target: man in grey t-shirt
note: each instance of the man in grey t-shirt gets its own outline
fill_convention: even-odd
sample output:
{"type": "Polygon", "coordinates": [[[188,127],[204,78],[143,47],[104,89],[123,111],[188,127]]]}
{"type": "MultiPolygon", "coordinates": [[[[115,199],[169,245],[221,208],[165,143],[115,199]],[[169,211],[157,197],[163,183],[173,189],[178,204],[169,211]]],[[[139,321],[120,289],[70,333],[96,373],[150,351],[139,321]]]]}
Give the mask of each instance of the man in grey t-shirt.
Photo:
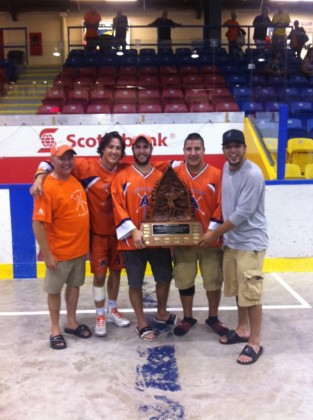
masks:
{"type": "Polygon", "coordinates": [[[263,348],[260,344],[260,337],[262,313],[262,296],[263,276],[262,269],[265,253],[268,243],[264,207],[265,185],[263,175],[259,167],[252,162],[246,159],[246,145],[244,135],[241,131],[233,129],[223,133],[223,152],[227,161],[223,169],[222,186],[222,202],[223,224],[212,231],[207,231],[200,242],[200,246],[207,246],[223,235],[224,241],[224,256],[223,260],[224,282],[224,296],[236,296],[238,311],[238,325],[236,330],[232,330],[225,336],[220,339],[221,344],[247,343],[237,359],[238,364],[248,365],[256,362],[263,352],[263,348]]]}

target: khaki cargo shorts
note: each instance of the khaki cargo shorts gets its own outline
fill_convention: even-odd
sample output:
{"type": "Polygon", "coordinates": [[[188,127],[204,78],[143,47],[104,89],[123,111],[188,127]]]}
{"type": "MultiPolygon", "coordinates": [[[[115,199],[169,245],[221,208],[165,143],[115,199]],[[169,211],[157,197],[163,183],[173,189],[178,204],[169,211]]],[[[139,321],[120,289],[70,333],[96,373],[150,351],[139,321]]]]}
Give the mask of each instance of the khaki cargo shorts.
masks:
{"type": "Polygon", "coordinates": [[[203,281],[203,286],[205,290],[210,291],[221,290],[223,281],[222,264],[223,253],[221,248],[214,248],[194,246],[180,246],[178,247],[174,247],[174,274],[175,284],[177,288],[182,290],[190,288],[194,285],[198,270],[198,263],[199,265],[200,271],[203,281]]]}
{"type": "Polygon", "coordinates": [[[263,279],[264,277],[262,271],[265,254],[265,251],[248,251],[231,249],[225,246],[224,251],[223,265],[224,281],[224,295],[227,297],[238,296],[238,305],[242,307],[247,307],[262,304],[263,279]]]}

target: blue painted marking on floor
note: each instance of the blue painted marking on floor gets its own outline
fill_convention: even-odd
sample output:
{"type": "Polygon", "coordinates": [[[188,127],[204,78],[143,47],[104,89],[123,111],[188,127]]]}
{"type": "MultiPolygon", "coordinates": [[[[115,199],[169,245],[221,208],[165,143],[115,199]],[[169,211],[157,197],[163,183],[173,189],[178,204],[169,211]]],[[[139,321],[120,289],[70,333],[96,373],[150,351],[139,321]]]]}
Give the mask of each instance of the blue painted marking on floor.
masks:
{"type": "Polygon", "coordinates": [[[178,382],[178,369],[175,354],[175,349],[173,345],[166,345],[143,350],[145,351],[139,351],[139,356],[146,359],[148,361],[142,365],[138,365],[136,369],[137,373],[136,380],[136,385],[137,389],[143,391],[147,388],[154,388],[166,391],[172,391],[172,392],[180,390],[181,388],[178,382]]]}
{"type": "Polygon", "coordinates": [[[185,412],[183,406],[179,403],[168,398],[164,396],[159,396],[157,395],[154,397],[157,401],[153,404],[143,404],[139,407],[139,411],[149,416],[148,419],[151,420],[185,420],[185,412]]]}

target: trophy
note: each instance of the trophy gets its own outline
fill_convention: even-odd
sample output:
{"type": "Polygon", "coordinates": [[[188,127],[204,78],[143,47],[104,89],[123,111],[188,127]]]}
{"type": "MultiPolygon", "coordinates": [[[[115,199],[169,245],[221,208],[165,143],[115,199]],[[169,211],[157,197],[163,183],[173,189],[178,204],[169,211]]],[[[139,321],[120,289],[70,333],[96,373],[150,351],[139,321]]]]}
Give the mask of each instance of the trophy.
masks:
{"type": "Polygon", "coordinates": [[[140,228],[143,234],[146,247],[171,246],[179,246],[196,245],[200,239],[203,233],[201,223],[195,219],[190,190],[179,178],[173,169],[169,167],[152,192],[152,205],[150,213],[147,220],[141,224],[140,228]]]}

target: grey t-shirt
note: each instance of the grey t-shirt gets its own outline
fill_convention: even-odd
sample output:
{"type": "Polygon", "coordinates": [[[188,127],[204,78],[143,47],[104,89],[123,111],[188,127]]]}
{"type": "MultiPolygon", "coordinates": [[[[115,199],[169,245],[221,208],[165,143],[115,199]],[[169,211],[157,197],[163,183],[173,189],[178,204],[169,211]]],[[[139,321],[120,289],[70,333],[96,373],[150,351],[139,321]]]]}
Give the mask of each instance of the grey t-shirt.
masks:
{"type": "Polygon", "coordinates": [[[264,250],[268,247],[267,225],[265,215],[265,185],[263,175],[259,167],[247,159],[237,171],[230,171],[228,161],[224,165],[222,181],[222,211],[224,221],[228,220],[237,227],[224,234],[224,244],[231,248],[241,250],[252,250],[259,251],[264,250]]]}

